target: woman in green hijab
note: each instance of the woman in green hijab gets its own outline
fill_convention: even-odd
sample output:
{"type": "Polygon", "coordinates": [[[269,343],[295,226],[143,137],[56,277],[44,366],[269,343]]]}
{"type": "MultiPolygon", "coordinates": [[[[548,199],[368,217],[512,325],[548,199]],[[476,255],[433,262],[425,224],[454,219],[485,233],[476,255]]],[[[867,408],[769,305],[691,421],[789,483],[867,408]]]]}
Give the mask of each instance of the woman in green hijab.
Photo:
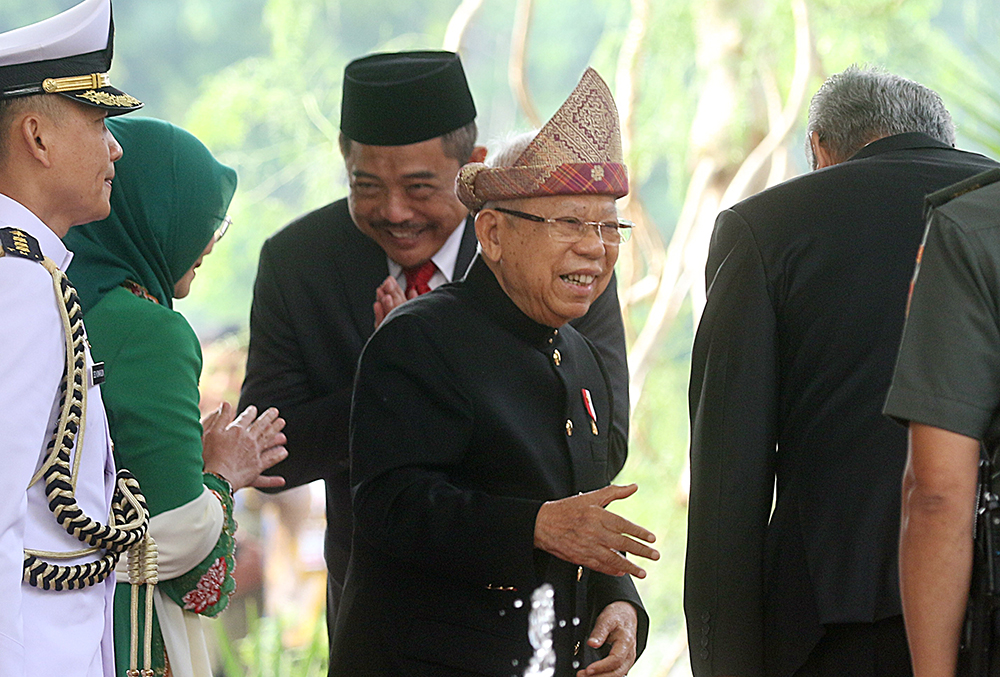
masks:
{"type": "MultiPolygon", "coordinates": [[[[224,609],[233,590],[234,541],[233,492],[245,486],[279,486],[283,480],[259,474],[285,457],[283,423],[273,408],[258,416],[252,406],[237,417],[228,402],[200,422],[198,382],[203,363],[198,338],[183,316],[172,310],[172,299],[186,296],[196,269],[228,224],[226,213],[236,187],[236,172],[216,161],[204,145],[186,131],[162,121],[139,118],[111,118],[106,123],[125,151],[117,163],[109,218],[72,229],[64,241],[75,257],[67,273],[79,292],[94,358],[105,363],[106,376],[101,392],[108,415],[117,466],[129,469],[139,481],[151,514],[150,533],[158,546],[159,582],[154,592],[153,648],[150,652],[155,675],[178,677],[211,677],[211,670],[200,616],[215,616],[224,609]]],[[[119,565],[114,615],[117,675],[124,677],[129,665],[131,592],[124,557],[119,565]]],[[[138,666],[144,665],[140,641],[138,666]]]]}

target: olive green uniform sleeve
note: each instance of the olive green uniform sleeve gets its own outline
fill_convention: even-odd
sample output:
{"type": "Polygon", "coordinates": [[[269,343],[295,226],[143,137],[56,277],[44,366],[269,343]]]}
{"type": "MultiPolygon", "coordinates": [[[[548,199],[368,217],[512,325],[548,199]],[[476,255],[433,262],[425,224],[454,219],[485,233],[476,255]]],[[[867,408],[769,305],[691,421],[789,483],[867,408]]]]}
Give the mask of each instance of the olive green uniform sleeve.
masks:
{"type": "Polygon", "coordinates": [[[994,197],[998,191],[992,186],[953,200],[932,212],[918,262],[907,319],[892,385],[887,398],[885,413],[903,422],[915,421],[978,439],[996,438],[996,413],[1000,400],[1000,213],[994,197]]]}

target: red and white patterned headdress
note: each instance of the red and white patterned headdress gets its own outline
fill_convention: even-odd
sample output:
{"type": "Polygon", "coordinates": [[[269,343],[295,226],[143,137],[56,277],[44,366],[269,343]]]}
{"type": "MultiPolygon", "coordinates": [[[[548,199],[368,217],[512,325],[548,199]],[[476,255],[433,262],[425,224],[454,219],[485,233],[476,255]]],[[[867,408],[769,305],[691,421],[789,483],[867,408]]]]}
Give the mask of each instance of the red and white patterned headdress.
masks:
{"type": "Polygon", "coordinates": [[[477,211],[488,201],[559,195],[599,194],[621,197],[628,193],[627,169],[623,162],[618,112],[609,88],[595,70],[589,67],[572,93],[511,166],[493,168],[481,163],[471,163],[462,167],[456,180],[456,192],[463,204],[472,211],[477,211]]]}

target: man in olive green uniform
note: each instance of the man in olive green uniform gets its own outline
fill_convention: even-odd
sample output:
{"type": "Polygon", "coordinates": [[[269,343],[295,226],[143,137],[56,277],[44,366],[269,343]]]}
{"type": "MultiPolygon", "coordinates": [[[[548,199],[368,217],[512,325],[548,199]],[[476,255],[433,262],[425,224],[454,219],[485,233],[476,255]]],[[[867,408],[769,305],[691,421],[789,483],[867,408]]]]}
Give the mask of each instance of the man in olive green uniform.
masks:
{"type": "Polygon", "coordinates": [[[900,553],[900,575],[904,614],[915,675],[954,674],[971,573],[975,495],[981,442],[990,451],[1000,442],[1000,170],[991,170],[929,196],[930,215],[912,289],[909,313],[885,412],[909,424],[909,453],[904,477],[900,553]]]}

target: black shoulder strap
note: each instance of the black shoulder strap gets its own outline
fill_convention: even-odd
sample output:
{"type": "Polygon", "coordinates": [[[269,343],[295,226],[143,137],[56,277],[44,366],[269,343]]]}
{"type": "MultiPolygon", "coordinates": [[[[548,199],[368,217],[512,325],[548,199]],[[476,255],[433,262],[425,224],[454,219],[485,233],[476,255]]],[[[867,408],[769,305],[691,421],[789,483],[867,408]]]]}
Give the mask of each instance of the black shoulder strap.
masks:
{"type": "Polygon", "coordinates": [[[44,259],[38,240],[31,235],[19,229],[11,227],[0,228],[0,256],[9,255],[40,262],[44,259]]]}
{"type": "Polygon", "coordinates": [[[931,210],[939,207],[956,198],[990,184],[1000,181],[1000,168],[988,170],[975,175],[955,184],[946,187],[930,194],[926,197],[924,215],[926,220],[931,210]]]}

